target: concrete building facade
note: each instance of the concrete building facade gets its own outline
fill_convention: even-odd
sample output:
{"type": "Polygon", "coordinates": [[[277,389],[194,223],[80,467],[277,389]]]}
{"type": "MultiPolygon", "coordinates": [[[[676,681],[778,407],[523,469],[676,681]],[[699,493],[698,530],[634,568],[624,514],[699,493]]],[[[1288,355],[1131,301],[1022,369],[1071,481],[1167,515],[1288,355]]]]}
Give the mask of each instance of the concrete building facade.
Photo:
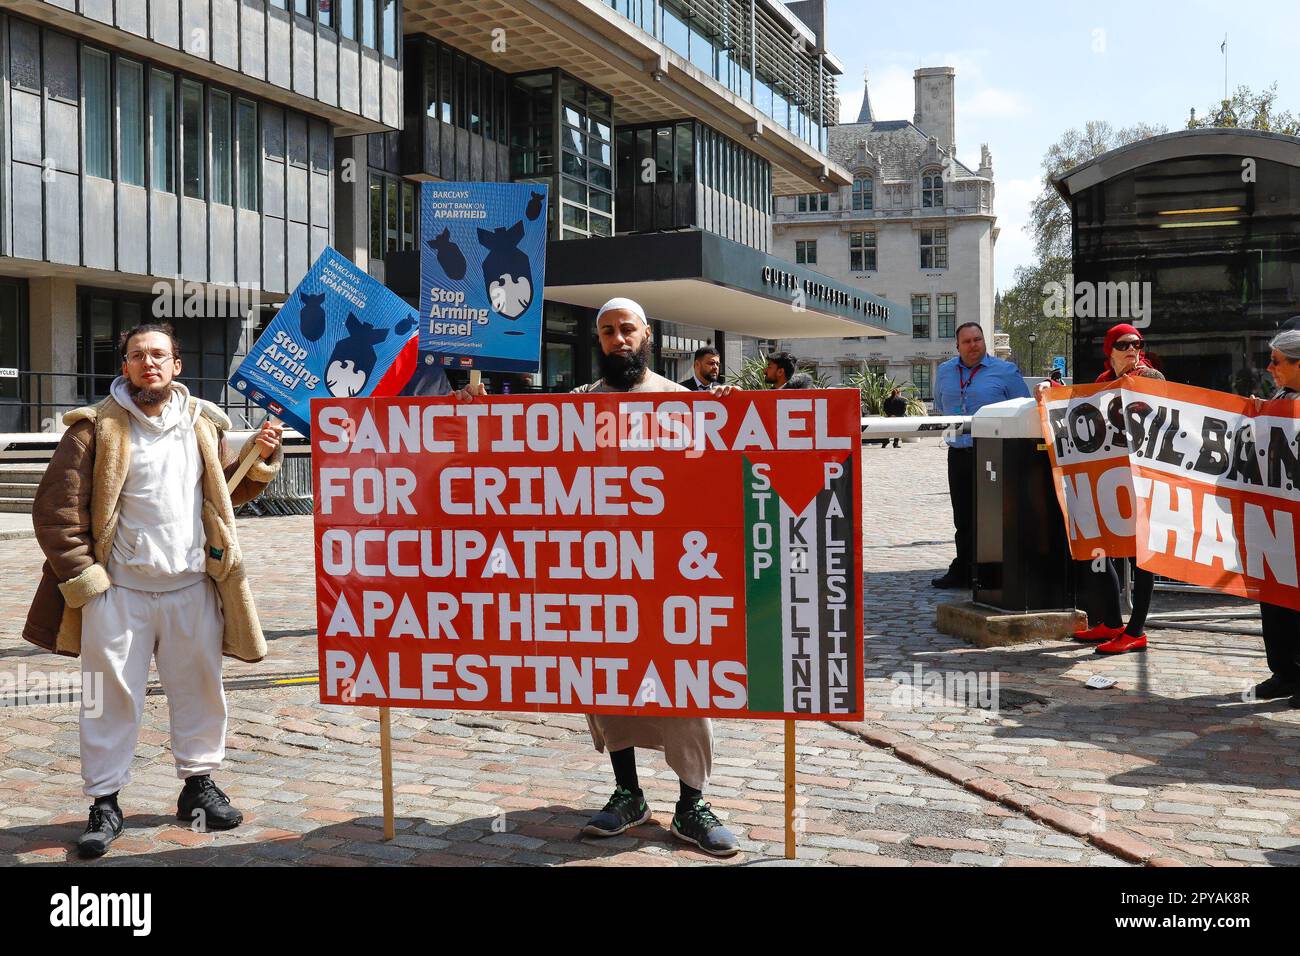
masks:
{"type": "Polygon", "coordinates": [[[824,44],[824,0],[785,4],[771,0],[238,0],[13,0],[0,8],[0,432],[57,429],[62,410],[104,396],[120,364],[115,341],[120,331],[153,316],[174,322],[183,341],[184,377],[196,393],[225,405],[239,425],[259,417],[225,387],[226,377],[322,249],[333,246],[410,301],[418,301],[419,186],[424,180],[545,182],[551,195],[543,364],[537,375],[497,381],[498,388],[563,390],[593,377],[594,309],[611,294],[637,295],[655,320],[657,368],[685,378],[693,349],[710,342],[736,363],[745,337],[902,333],[904,316],[883,300],[773,252],[773,200],[849,187],[853,177],[827,150],[840,65],[824,44]],[[791,309],[790,289],[804,289],[810,307],[791,309]]]}

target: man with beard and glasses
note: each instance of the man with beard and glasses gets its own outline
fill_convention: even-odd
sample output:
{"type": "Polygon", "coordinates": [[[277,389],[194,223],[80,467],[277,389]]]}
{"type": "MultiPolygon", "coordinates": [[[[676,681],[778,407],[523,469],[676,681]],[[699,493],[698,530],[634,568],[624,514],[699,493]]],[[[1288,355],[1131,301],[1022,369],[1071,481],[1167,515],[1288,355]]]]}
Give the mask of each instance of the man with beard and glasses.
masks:
{"type": "MultiPolygon", "coordinates": [[[[702,792],[712,771],[713,743],[711,720],[705,718],[607,715],[587,715],[596,750],[609,752],[616,781],[615,791],[603,809],[592,817],[582,832],[597,836],[613,836],[649,820],[652,815],[638,782],[635,747],[663,751],[667,764],[679,776],[680,794],[671,826],[672,834],[714,855],[729,856],[738,851],[738,840],[713,813],[702,792]]],[[[613,298],[600,309],[596,320],[601,378],[592,384],[575,389],[574,393],[644,392],[682,392],[688,389],[653,372],[649,367],[652,357],[652,335],[645,312],[639,304],[628,298],[613,298]]],[[[730,394],[734,386],[713,384],[708,390],[719,397],[730,394]]]]}
{"type": "Polygon", "coordinates": [[[124,828],[117,792],[129,781],[153,660],[166,693],[176,774],[184,783],[177,804],[177,818],[204,831],[238,827],[243,817],[210,777],[223,761],[228,716],[221,675],[223,655],[255,663],[267,651],[234,532],[234,507],[259,495],[280,469],[281,428],[266,421],[237,455],[228,450],[225,435],[232,423],[215,405],[192,396],[176,378],[181,371],[180,346],[169,324],[144,324],[121,336],[122,372],[100,404],[74,410],[63,418],[67,426],[33,501],[33,525],[46,562],[22,637],[48,651],[81,658],[83,695],[79,727],[83,792],[92,799],[88,826],[76,845],[81,857],[101,857],[124,828]],[[227,483],[250,448],[260,457],[231,493],[227,483]]]}

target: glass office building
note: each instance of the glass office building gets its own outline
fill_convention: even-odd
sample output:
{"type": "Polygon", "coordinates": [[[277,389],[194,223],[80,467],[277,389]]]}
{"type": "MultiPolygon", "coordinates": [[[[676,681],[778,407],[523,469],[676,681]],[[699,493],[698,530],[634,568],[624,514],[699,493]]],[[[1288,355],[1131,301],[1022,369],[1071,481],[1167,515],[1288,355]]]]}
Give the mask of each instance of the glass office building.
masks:
{"type": "Polygon", "coordinates": [[[55,428],[63,410],[104,397],[115,368],[116,336],[141,318],[168,318],[181,332],[186,379],[196,393],[224,405],[238,425],[261,415],[225,386],[225,378],[321,251],[331,245],[412,302],[418,301],[419,188],[426,181],[546,182],[551,198],[544,340],[539,374],[497,382],[498,389],[564,389],[593,378],[593,312],[613,294],[641,297],[654,322],[657,368],[684,379],[694,349],[708,342],[738,361],[741,337],[847,336],[890,327],[888,305],[770,253],[772,196],[835,190],[852,180],[823,150],[841,66],[824,44],[824,0],[648,0],[152,0],[149,4],[34,0],[0,13],[0,124],[8,138],[0,157],[0,431],[55,428]]]}

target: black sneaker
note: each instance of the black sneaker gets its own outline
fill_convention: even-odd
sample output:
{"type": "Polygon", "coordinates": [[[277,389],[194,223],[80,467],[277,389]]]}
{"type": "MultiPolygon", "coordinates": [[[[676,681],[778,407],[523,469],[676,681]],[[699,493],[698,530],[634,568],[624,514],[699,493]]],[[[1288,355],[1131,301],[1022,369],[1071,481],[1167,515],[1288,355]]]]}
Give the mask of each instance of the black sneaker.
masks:
{"type": "Polygon", "coordinates": [[[684,811],[679,803],[671,825],[671,830],[674,835],[681,839],[694,844],[704,851],[716,856],[729,856],[738,852],[738,842],[736,836],[723,826],[721,822],[713,813],[709,804],[698,798],[693,805],[684,811]]]}
{"type": "Polygon", "coordinates": [[[198,822],[200,832],[231,829],[240,825],[243,819],[242,814],[232,806],[226,794],[214,783],[209,775],[188,777],[178,799],[177,818],[188,823],[198,822]]]}
{"type": "Polygon", "coordinates": [[[1268,700],[1291,696],[1300,692],[1300,687],[1295,683],[1275,675],[1256,685],[1253,689],[1253,695],[1256,700],[1268,700]]]}
{"type": "Polygon", "coordinates": [[[115,799],[98,800],[90,807],[87,829],[78,839],[77,850],[80,857],[86,859],[97,858],[103,856],[113,841],[122,833],[124,826],[122,813],[115,799]]]}
{"type": "Polygon", "coordinates": [[[651,818],[651,813],[641,790],[632,791],[619,786],[601,811],[595,814],[583,828],[581,833],[604,837],[617,835],[632,827],[645,823],[651,818]]]}

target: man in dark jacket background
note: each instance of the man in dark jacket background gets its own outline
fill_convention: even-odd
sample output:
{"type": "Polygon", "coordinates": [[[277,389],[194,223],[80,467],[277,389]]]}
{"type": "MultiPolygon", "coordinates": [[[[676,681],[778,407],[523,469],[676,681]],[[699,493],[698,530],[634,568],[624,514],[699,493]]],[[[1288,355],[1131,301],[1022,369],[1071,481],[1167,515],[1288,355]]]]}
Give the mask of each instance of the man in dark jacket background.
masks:
{"type": "MultiPolygon", "coordinates": [[[[901,397],[901,389],[895,387],[888,398],[883,402],[883,410],[886,417],[906,417],[907,401],[901,397]]],[[[896,436],[892,441],[895,448],[900,447],[899,440],[896,436]]],[[[888,447],[888,439],[881,441],[881,447],[888,447]]]]}
{"type": "Polygon", "coordinates": [[[720,375],[720,353],[714,346],[703,346],[694,352],[693,372],[692,376],[678,383],[683,387],[692,391],[708,391],[712,385],[719,383],[720,375]]]}

